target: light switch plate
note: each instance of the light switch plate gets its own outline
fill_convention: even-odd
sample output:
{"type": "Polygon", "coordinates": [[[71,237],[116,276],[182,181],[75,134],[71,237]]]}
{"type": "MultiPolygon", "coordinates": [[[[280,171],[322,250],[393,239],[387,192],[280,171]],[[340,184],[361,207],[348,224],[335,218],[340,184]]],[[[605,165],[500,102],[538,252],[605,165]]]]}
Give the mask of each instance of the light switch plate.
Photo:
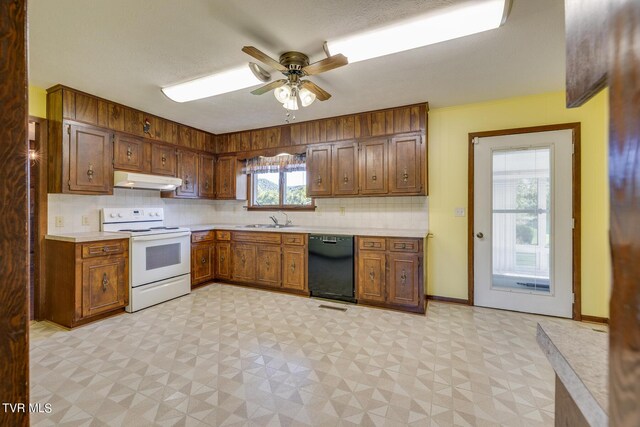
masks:
{"type": "Polygon", "coordinates": [[[82,217],[82,224],[83,226],[87,226],[90,225],[89,218],[89,216],[85,216],[87,215],[83,216],[82,217]]]}
{"type": "Polygon", "coordinates": [[[464,217],[466,213],[465,212],[465,208],[461,207],[456,207],[454,213],[455,217],[464,217]]]}

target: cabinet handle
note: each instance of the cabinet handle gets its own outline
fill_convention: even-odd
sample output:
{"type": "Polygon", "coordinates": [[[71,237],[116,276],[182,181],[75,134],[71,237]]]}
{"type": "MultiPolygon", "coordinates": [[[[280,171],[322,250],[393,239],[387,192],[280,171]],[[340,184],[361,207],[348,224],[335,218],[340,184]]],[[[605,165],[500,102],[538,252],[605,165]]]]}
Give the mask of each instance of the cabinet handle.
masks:
{"type": "Polygon", "coordinates": [[[403,243],[402,242],[401,249],[406,249],[406,245],[407,244],[403,243]]]}
{"type": "Polygon", "coordinates": [[[406,166],[403,171],[402,178],[403,176],[403,182],[407,182],[409,177],[406,166]]]}
{"type": "Polygon", "coordinates": [[[270,269],[270,263],[269,259],[266,259],[265,263],[267,270],[270,269]]]}
{"type": "Polygon", "coordinates": [[[166,165],[166,161],[167,159],[164,153],[161,158],[162,166],[165,166],[166,165]]]}
{"type": "Polygon", "coordinates": [[[228,182],[226,178],[223,183],[223,188],[226,190],[228,187],[228,182]]]}
{"type": "Polygon", "coordinates": [[[296,266],[295,261],[292,261],[291,268],[291,272],[294,273],[296,268],[296,266]]]}
{"type": "Polygon", "coordinates": [[[189,179],[189,175],[186,175],[185,178],[185,183],[184,181],[185,187],[189,187],[190,182],[189,179]]]}
{"type": "Polygon", "coordinates": [[[94,174],[93,165],[91,164],[90,163],[87,171],[87,175],[90,182],[92,182],[94,174]]]}
{"type": "Polygon", "coordinates": [[[377,175],[373,175],[372,177],[372,181],[377,181],[377,175]]]}
{"type": "Polygon", "coordinates": [[[369,275],[371,282],[373,282],[375,278],[375,273],[373,269],[374,268],[371,268],[369,274],[369,275]]]}
{"type": "Polygon", "coordinates": [[[127,159],[130,160],[131,160],[132,156],[132,151],[130,145],[127,149],[127,159]]]}
{"type": "Polygon", "coordinates": [[[202,257],[201,262],[202,264],[206,264],[206,258],[204,257],[202,257]]]}
{"type": "Polygon", "coordinates": [[[225,260],[224,254],[223,256],[222,254],[220,258],[221,262],[224,262],[225,260]]]}
{"type": "Polygon", "coordinates": [[[102,286],[103,293],[104,292],[106,292],[109,281],[106,273],[103,273],[102,286]]]}
{"type": "Polygon", "coordinates": [[[204,186],[204,187],[207,191],[209,188],[209,181],[207,181],[209,180],[205,181],[204,186]]]}
{"type": "Polygon", "coordinates": [[[244,268],[246,261],[246,259],[244,253],[241,257],[241,262],[244,268]]]}
{"type": "Polygon", "coordinates": [[[322,183],[322,179],[321,176],[318,176],[316,180],[316,184],[318,184],[322,183]]]}
{"type": "Polygon", "coordinates": [[[405,285],[406,283],[407,276],[406,275],[406,271],[403,269],[400,277],[402,285],[405,285]]]}
{"type": "Polygon", "coordinates": [[[344,177],[343,179],[344,183],[348,183],[349,179],[346,173],[345,172],[344,177]]]}

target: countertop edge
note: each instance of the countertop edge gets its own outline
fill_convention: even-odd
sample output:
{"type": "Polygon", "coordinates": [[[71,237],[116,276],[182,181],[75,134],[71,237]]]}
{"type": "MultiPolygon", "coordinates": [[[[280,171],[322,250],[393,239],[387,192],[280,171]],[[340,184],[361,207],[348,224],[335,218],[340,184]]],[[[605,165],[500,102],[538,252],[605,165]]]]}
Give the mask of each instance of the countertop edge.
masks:
{"type": "Polygon", "coordinates": [[[538,322],[537,329],[536,340],[549,361],[557,376],[564,385],[566,389],[589,424],[596,427],[606,427],[608,424],[608,416],[584,383],[544,330],[544,328],[538,322]]]}
{"type": "Polygon", "coordinates": [[[348,230],[339,228],[325,227],[320,227],[316,228],[312,226],[295,226],[284,228],[256,228],[244,227],[233,224],[195,224],[191,225],[180,225],[183,227],[188,228],[193,232],[210,231],[214,230],[237,231],[262,232],[297,233],[310,234],[333,234],[361,236],[397,237],[426,239],[429,230],[398,230],[394,229],[389,232],[385,229],[350,229],[348,230]]]}
{"type": "Polygon", "coordinates": [[[130,236],[126,234],[114,232],[82,232],[80,233],[68,233],[56,235],[57,234],[47,234],[44,236],[45,240],[61,241],[75,243],[83,243],[97,241],[105,241],[112,240],[129,239],[130,236]]]}

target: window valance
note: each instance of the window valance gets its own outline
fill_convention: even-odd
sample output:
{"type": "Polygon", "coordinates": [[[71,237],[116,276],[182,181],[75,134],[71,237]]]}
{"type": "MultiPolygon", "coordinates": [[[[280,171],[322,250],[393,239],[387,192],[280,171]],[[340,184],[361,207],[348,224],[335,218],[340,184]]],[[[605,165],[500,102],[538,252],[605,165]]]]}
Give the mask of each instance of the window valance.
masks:
{"type": "Polygon", "coordinates": [[[306,154],[283,154],[271,157],[265,157],[261,156],[248,159],[245,162],[245,166],[242,171],[247,174],[286,171],[286,172],[303,171],[306,169],[306,154]]]}

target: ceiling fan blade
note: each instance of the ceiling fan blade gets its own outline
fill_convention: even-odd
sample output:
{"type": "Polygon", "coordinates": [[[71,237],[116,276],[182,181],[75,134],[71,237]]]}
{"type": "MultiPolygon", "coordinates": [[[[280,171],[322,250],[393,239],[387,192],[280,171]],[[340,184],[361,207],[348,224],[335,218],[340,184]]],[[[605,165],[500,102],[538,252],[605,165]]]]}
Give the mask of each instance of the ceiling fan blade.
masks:
{"type": "Polygon", "coordinates": [[[300,83],[300,88],[305,88],[316,95],[316,98],[321,101],[328,100],[332,95],[321,88],[311,81],[305,80],[300,83]]]}
{"type": "Polygon", "coordinates": [[[320,61],[313,63],[301,69],[307,75],[314,75],[318,74],[340,67],[348,64],[348,59],[342,54],[337,54],[324,59],[320,61]]]}
{"type": "Polygon", "coordinates": [[[283,85],[288,81],[284,79],[280,79],[272,82],[259,88],[252,91],[251,93],[255,95],[260,95],[268,92],[283,85]]]}
{"type": "Polygon", "coordinates": [[[241,49],[244,52],[267,65],[268,65],[277,70],[282,72],[289,70],[277,61],[258,49],[252,46],[245,46],[241,49]]]}

